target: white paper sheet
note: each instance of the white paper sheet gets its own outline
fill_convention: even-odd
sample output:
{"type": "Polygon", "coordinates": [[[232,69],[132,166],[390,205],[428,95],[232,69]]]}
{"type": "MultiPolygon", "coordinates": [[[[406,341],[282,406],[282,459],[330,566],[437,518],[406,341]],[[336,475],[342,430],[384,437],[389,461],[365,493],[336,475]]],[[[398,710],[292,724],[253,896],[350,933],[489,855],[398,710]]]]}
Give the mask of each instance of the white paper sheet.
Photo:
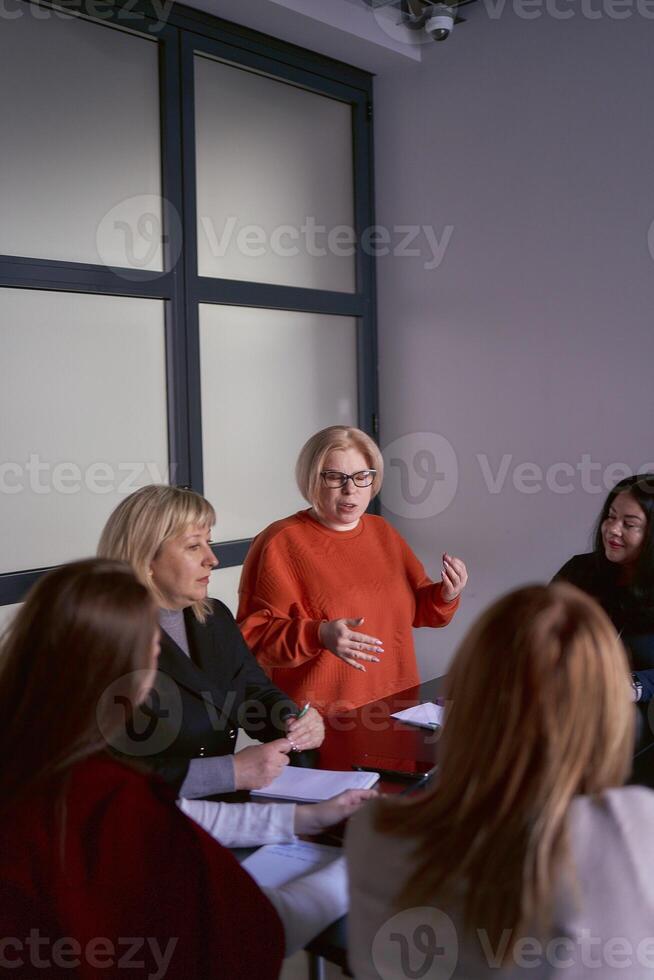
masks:
{"type": "Polygon", "coordinates": [[[343,855],[343,849],[333,846],[300,841],[290,844],[276,844],[264,845],[246,859],[242,865],[260,886],[275,888],[304,875],[315,871],[343,855]]]}
{"type": "Polygon", "coordinates": [[[287,766],[270,784],[261,789],[252,791],[251,796],[256,796],[293,800],[301,802],[319,802],[330,798],[348,789],[369,789],[379,780],[379,773],[320,770],[316,769],[287,766]]]}
{"type": "Polygon", "coordinates": [[[433,729],[442,725],[444,716],[444,708],[440,705],[435,704],[431,702],[426,702],[416,706],[392,714],[393,717],[405,723],[421,727],[433,729]]]}

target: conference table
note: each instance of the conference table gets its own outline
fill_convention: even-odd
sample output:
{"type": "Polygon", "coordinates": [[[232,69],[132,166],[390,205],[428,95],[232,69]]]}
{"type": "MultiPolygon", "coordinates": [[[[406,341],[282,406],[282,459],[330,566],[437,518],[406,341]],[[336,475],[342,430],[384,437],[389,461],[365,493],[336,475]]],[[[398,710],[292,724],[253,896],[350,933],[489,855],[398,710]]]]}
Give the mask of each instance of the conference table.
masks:
{"type": "MultiPolygon", "coordinates": [[[[428,770],[434,765],[438,732],[409,725],[391,717],[393,713],[426,701],[435,701],[442,696],[445,678],[439,677],[350,711],[326,719],[326,735],[321,749],[301,754],[299,764],[323,769],[349,770],[358,765],[374,768],[416,771],[416,783],[420,773],[428,770]]],[[[321,933],[307,948],[310,955],[310,980],[318,980],[322,975],[322,961],[327,960],[338,965],[348,976],[346,916],[321,933]]],[[[383,793],[399,793],[411,786],[411,781],[382,778],[376,787],[383,793]]]]}

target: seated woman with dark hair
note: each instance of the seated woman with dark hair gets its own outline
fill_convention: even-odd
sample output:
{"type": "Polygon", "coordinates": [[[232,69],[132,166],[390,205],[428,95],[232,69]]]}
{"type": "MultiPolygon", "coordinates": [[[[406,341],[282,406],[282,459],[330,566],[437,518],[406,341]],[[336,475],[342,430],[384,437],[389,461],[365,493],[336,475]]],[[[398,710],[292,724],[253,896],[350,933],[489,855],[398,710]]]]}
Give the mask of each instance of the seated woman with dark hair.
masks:
{"type": "MultiPolygon", "coordinates": [[[[156,605],[126,563],[95,559],[64,566],[43,577],[27,597],[0,646],[0,927],[4,964],[16,976],[72,976],[88,978],[123,975],[178,978],[276,978],[284,952],[294,952],[346,910],[346,883],[342,860],[276,889],[260,890],[234,857],[177,808],[173,792],[160,780],[114,758],[106,750],[125,723],[124,714],[146,697],[155,677],[159,645],[156,605]]],[[[330,822],[348,815],[358,801],[344,794],[321,811],[305,815],[298,830],[311,832],[330,822]]],[[[260,807],[279,834],[304,809],[275,805],[260,807]]],[[[222,806],[238,817],[257,805],[203,804],[212,819],[222,806]]]]}
{"type": "Polygon", "coordinates": [[[607,616],[593,600],[568,584],[521,588],[498,601],[475,623],[460,646],[447,679],[447,713],[438,746],[439,769],[431,787],[404,800],[379,800],[352,819],[346,841],[350,872],[349,959],[357,980],[406,980],[407,975],[458,980],[573,977],[642,979],[653,974],[652,927],[654,920],[654,793],[642,787],[622,787],[631,761],[634,719],[626,655],[607,616]]]}
{"type": "Polygon", "coordinates": [[[635,700],[647,702],[654,698],[654,473],[624,478],[611,490],[605,501],[596,526],[593,552],[574,556],[555,575],[553,581],[568,581],[594,597],[608,614],[630,655],[635,700]]]}

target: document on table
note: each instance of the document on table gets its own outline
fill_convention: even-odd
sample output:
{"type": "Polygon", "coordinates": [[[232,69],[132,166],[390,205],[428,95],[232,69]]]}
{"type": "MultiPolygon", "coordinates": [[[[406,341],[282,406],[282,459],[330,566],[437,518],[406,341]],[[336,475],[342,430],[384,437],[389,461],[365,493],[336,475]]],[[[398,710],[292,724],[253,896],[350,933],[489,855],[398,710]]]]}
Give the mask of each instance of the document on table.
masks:
{"type": "Polygon", "coordinates": [[[319,802],[330,798],[348,789],[370,789],[379,779],[379,773],[322,770],[300,767],[287,766],[271,783],[260,789],[251,791],[251,796],[255,797],[259,796],[305,802],[319,802]]]}
{"type": "Polygon", "coordinates": [[[426,702],[417,706],[406,709],[392,714],[391,716],[405,723],[425,728],[434,729],[442,725],[444,716],[444,708],[440,705],[430,702],[426,702]]]}
{"type": "Polygon", "coordinates": [[[339,847],[301,841],[289,844],[271,844],[262,846],[245,860],[242,866],[260,886],[276,888],[305,874],[313,872],[329,864],[344,853],[339,847]]]}

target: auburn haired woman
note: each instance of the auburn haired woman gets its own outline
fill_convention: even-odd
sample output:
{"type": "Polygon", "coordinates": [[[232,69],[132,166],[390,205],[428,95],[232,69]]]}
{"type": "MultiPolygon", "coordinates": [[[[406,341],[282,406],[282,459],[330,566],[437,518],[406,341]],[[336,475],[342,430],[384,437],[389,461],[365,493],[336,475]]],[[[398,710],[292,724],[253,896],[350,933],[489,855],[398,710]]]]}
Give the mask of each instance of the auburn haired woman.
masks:
{"type": "Polygon", "coordinates": [[[159,646],[156,608],[147,591],[124,563],[90,560],[62,567],[39,581],[16,616],[1,649],[0,698],[0,928],[3,938],[3,966],[20,967],[19,976],[75,976],[89,980],[102,974],[119,977],[130,948],[141,969],[127,969],[128,976],[276,978],[284,951],[283,927],[272,905],[232,856],[177,809],[172,792],[161,782],[125,766],[104,751],[124,722],[126,706],[143,700],[153,680],[159,646]],[[243,942],[243,920],[257,923],[243,942]],[[138,947],[127,944],[127,937],[142,937],[138,947]],[[38,934],[41,946],[28,943],[38,934]]]}
{"type": "Polygon", "coordinates": [[[233,846],[295,842],[295,833],[315,834],[349,816],[373,792],[349,791],[318,805],[181,802],[191,821],[176,807],[174,793],[156,777],[113,757],[110,751],[125,728],[125,718],[146,696],[155,677],[159,645],[156,605],[126,563],[96,559],[74,563],[47,574],[31,591],[0,646],[0,929],[3,967],[19,977],[73,976],[89,980],[100,975],[160,978],[277,978],[282,956],[296,951],[347,910],[346,879],[343,859],[279,887],[260,890],[229,852],[196,825],[203,824],[213,836],[228,836],[233,846]]]}
{"type": "Polygon", "coordinates": [[[640,980],[654,969],[651,941],[654,916],[654,793],[642,787],[623,787],[632,753],[634,720],[626,655],[607,616],[594,601],[569,584],[526,587],[499,599],[471,628],[456,655],[447,681],[449,707],[439,745],[439,770],[434,786],[405,800],[373,803],[353,819],[346,838],[351,882],[350,959],[356,978],[403,978],[426,965],[432,970],[409,975],[462,978],[619,976],[640,980]],[[629,954],[615,970],[615,936],[629,954]]]}

